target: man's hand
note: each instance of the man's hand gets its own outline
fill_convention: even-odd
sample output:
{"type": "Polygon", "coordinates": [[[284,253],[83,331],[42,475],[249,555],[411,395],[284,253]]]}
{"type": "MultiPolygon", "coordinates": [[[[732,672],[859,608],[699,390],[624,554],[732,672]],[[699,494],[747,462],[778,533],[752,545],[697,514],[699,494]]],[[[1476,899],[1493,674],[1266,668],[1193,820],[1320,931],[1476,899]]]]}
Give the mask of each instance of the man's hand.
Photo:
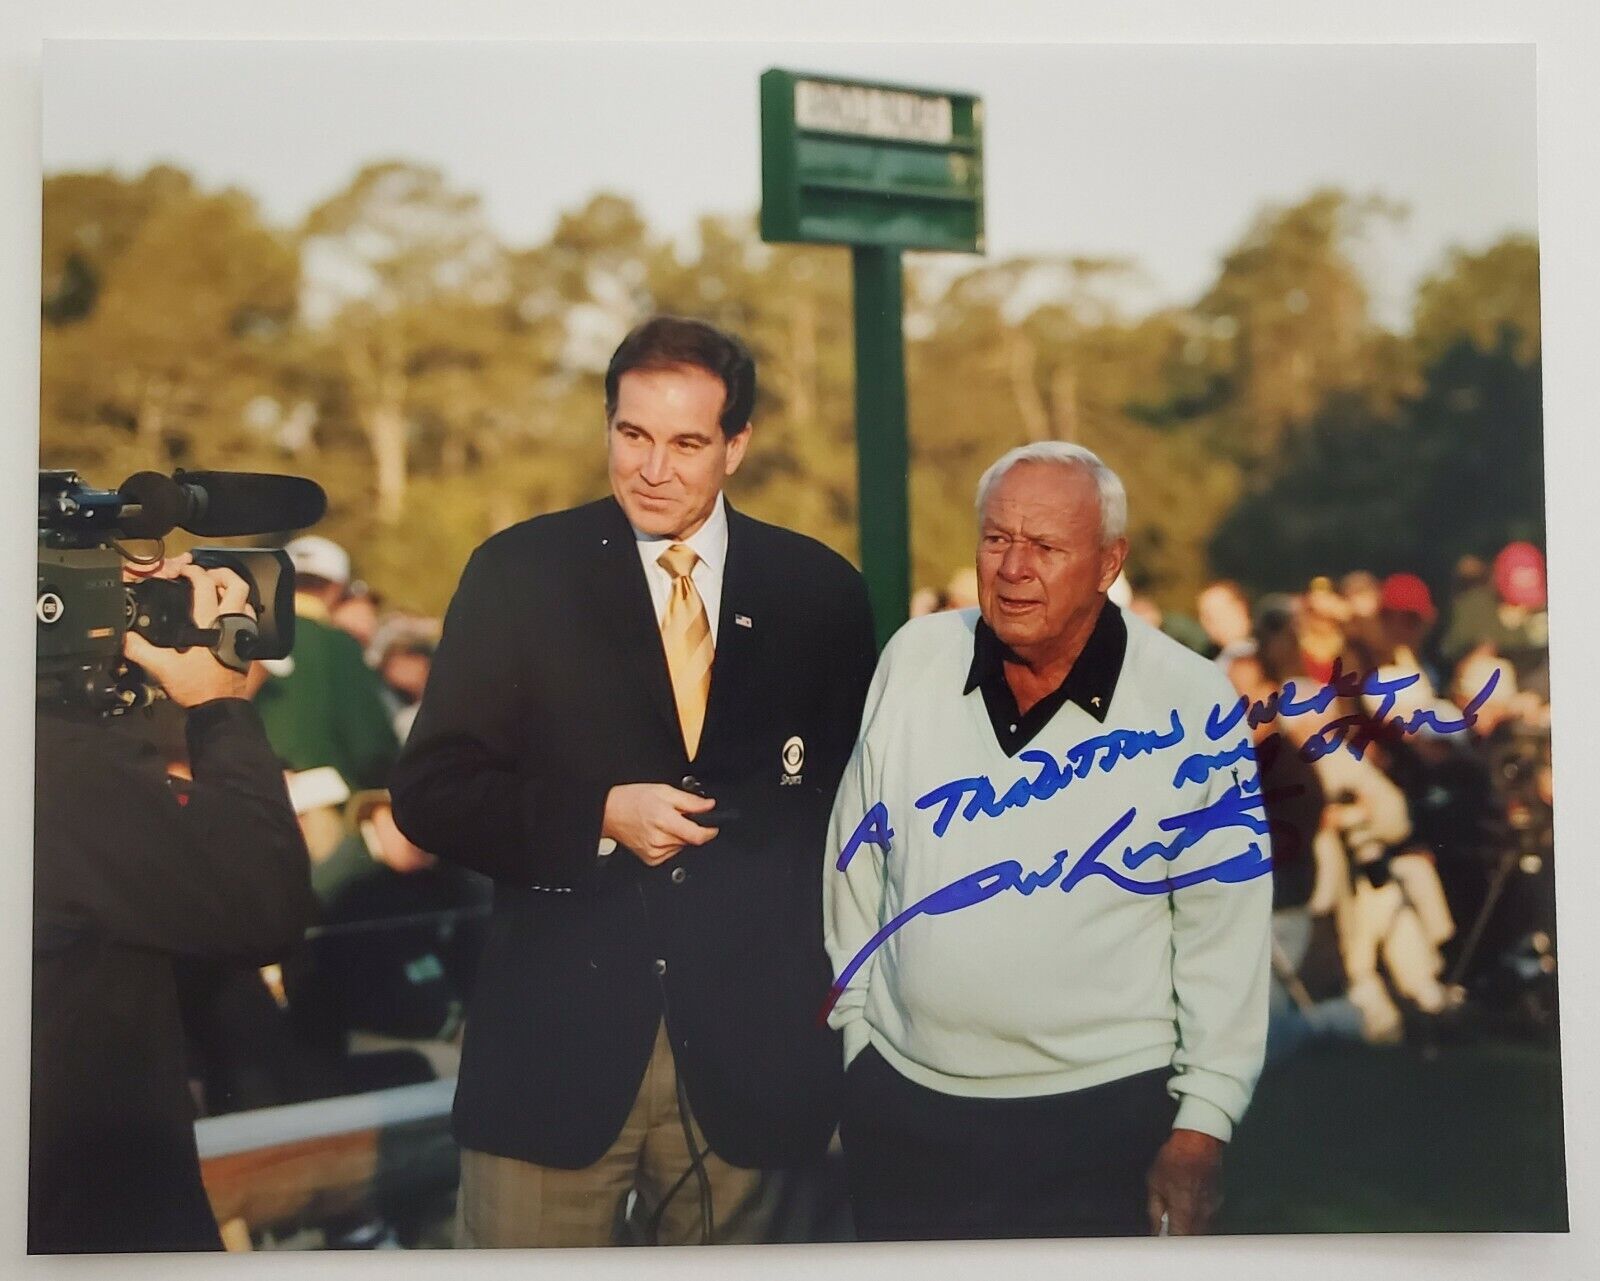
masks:
{"type": "MultiPolygon", "coordinates": [[[[192,647],[179,651],[155,646],[131,629],[124,636],[124,655],[159,683],[173,701],[186,709],[217,698],[245,698],[248,677],[223,665],[208,648],[192,647]]],[[[186,578],[191,584],[193,600],[192,617],[198,629],[212,628],[221,614],[242,613],[255,617],[247,602],[248,586],[236,573],[226,569],[203,569],[193,564],[187,553],[144,572],[134,571],[133,577],[186,578]]]]}
{"type": "Polygon", "coordinates": [[[373,808],[368,818],[372,825],[377,845],[377,849],[368,848],[374,859],[398,873],[407,875],[431,869],[438,862],[434,856],[418,847],[400,832],[393,818],[392,806],[386,803],[373,808]]]}
{"type": "Polygon", "coordinates": [[[1148,1209],[1151,1235],[1160,1234],[1163,1213],[1168,1217],[1167,1230],[1170,1235],[1199,1235],[1207,1232],[1212,1216],[1221,1202],[1219,1184],[1223,1142],[1209,1135],[1186,1129],[1175,1129],[1160,1150],[1147,1175],[1148,1209]]]}
{"type": "Polygon", "coordinates": [[[718,834],[718,828],[703,826],[686,816],[714,809],[715,801],[664,784],[636,783],[619,785],[610,789],[606,799],[601,834],[627,848],[647,865],[656,866],[675,856],[685,845],[703,845],[718,834]]]}

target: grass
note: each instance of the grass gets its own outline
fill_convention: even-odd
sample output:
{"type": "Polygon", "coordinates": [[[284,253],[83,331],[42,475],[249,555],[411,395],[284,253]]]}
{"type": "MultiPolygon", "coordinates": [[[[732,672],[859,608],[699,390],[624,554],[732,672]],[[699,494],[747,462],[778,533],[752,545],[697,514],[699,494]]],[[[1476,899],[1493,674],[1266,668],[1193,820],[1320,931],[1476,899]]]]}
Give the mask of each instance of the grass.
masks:
{"type": "Polygon", "coordinates": [[[1316,1046],[1263,1076],[1251,1106],[1227,1152],[1224,1205],[1215,1228],[1224,1233],[1503,1231],[1564,1231],[1568,1227],[1563,1147],[1559,1058],[1555,1048],[1512,1043],[1445,1045],[1429,1056],[1411,1047],[1316,1046]]]}

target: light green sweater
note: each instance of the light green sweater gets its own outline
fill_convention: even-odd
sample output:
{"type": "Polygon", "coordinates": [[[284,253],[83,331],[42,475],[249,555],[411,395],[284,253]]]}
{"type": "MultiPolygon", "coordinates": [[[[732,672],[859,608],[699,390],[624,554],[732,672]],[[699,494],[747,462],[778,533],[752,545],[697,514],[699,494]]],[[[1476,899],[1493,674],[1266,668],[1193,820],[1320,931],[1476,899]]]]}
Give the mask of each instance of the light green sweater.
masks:
{"type": "Polygon", "coordinates": [[[976,610],[914,619],[892,639],[878,664],[859,739],[836,798],[824,875],[825,938],[837,977],[901,913],[910,914],[855,972],[829,1018],[843,1032],[847,1062],[870,1041],[902,1076],[955,1096],[1016,1097],[1065,1093],[1168,1065],[1179,1108],[1174,1125],[1227,1140],[1249,1101],[1264,1053],[1269,973],[1271,882],[1269,856],[1247,728],[1207,718],[1234,705],[1235,692],[1215,666],[1129,615],[1127,656],[1103,725],[1069,700],[1014,759],[997,744],[980,691],[962,694],[972,657],[976,610]],[[882,825],[862,821],[879,801],[891,836],[885,856],[882,825]],[[1220,758],[1215,768],[1193,762],[1180,782],[1179,765],[1196,754],[1220,758]],[[1162,828],[1161,820],[1202,810],[1211,815],[1162,828]],[[837,866],[858,830],[864,833],[842,871],[837,866]]]}

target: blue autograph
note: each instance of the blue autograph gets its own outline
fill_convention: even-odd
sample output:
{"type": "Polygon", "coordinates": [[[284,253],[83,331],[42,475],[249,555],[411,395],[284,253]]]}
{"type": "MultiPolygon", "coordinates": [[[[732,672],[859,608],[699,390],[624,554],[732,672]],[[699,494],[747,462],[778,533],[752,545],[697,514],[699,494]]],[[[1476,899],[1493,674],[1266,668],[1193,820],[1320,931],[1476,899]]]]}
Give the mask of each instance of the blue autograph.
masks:
{"type": "Polygon", "coordinates": [[[934,836],[942,837],[959,809],[964,821],[972,822],[981,814],[995,819],[1010,809],[1021,809],[1033,801],[1049,800],[1074,779],[1086,777],[1096,766],[1107,774],[1123,761],[1169,748],[1182,741],[1185,733],[1178,711],[1173,709],[1168,730],[1117,730],[1084,740],[1070,748],[1060,760],[1046,752],[1034,750],[1019,752],[1019,759],[1039,768],[1034,777],[1017,779],[1004,793],[997,796],[993,783],[984,775],[953,780],[928,792],[914,802],[918,810],[943,806],[932,824],[934,836]],[[963,810],[960,803],[964,797],[969,798],[963,810]]]}
{"type": "MultiPolygon", "coordinates": [[[[1044,871],[1028,872],[1014,859],[1003,860],[963,876],[906,908],[876,932],[839,974],[818,1017],[823,1022],[858,971],[884,943],[914,918],[961,911],[1011,889],[1027,896],[1054,883],[1067,893],[1089,877],[1100,876],[1129,892],[1142,895],[1164,894],[1206,882],[1241,883],[1270,872],[1271,858],[1254,839],[1242,853],[1210,865],[1151,882],[1128,877],[1100,859],[1138,814],[1131,807],[1089,846],[1064,876],[1070,850],[1059,850],[1044,871]]],[[[1227,710],[1216,704],[1206,719],[1206,734],[1213,743],[1246,724],[1253,730],[1276,719],[1325,712],[1336,700],[1368,695],[1382,698],[1374,714],[1341,716],[1318,729],[1298,750],[1308,763],[1344,746],[1359,760],[1379,732],[1454,734],[1470,728],[1500,680],[1497,668],[1457,718],[1442,719],[1429,707],[1392,717],[1397,694],[1421,679],[1417,672],[1384,680],[1375,671],[1346,673],[1336,659],[1331,680],[1301,699],[1293,681],[1254,703],[1242,696],[1227,710]]],[[[929,791],[913,802],[920,811],[939,807],[931,825],[935,837],[943,836],[958,813],[966,823],[1047,800],[1097,767],[1108,773],[1121,762],[1176,746],[1186,736],[1178,711],[1172,711],[1169,730],[1116,730],[1079,742],[1059,759],[1043,751],[1023,751],[1018,758],[1038,768],[1033,776],[1019,778],[1000,794],[986,775],[958,778],[929,791]]],[[[1266,800],[1290,797],[1304,789],[1295,786],[1264,795],[1257,774],[1241,780],[1234,767],[1234,784],[1219,799],[1197,810],[1161,819],[1158,825],[1171,839],[1125,848],[1121,862],[1130,872],[1157,856],[1170,863],[1211,831],[1240,826],[1255,836],[1269,836],[1266,800]]],[[[1191,754],[1178,765],[1171,786],[1205,782],[1214,772],[1255,759],[1248,736],[1224,750],[1191,754]]],[[[880,800],[867,811],[839,854],[835,868],[843,873],[864,844],[872,844],[888,855],[894,835],[886,805],[880,800]]],[[[1276,733],[1263,744],[1263,767],[1282,741],[1276,733]]]]}
{"type": "Polygon", "coordinates": [[[1331,721],[1309,737],[1300,750],[1304,760],[1313,761],[1343,746],[1359,760],[1380,729],[1386,728],[1403,735],[1415,734],[1427,728],[1440,735],[1462,732],[1476,723],[1479,710],[1492,694],[1500,678],[1500,670],[1497,666],[1490,674],[1483,688],[1463,708],[1460,717],[1442,720],[1430,707],[1417,708],[1409,717],[1398,715],[1389,720],[1389,714],[1393,709],[1393,696],[1389,695],[1372,718],[1350,715],[1331,721]]]}
{"type": "MultiPolygon", "coordinates": [[[[1297,750],[1304,761],[1313,762],[1342,747],[1359,761],[1380,733],[1391,732],[1406,737],[1428,729],[1439,736],[1463,732],[1477,723],[1478,713],[1499,683],[1500,669],[1493,669],[1481,690],[1463,708],[1459,717],[1441,719],[1432,708],[1419,707],[1409,715],[1393,715],[1395,695],[1421,679],[1417,672],[1383,681],[1370,671],[1364,675],[1343,672],[1336,659],[1332,679],[1304,700],[1296,700],[1296,687],[1292,680],[1263,700],[1250,702],[1242,695],[1226,713],[1217,705],[1208,717],[1205,732],[1215,742],[1243,721],[1254,729],[1277,718],[1325,712],[1335,699],[1363,694],[1382,696],[1379,706],[1371,715],[1351,714],[1330,721],[1308,737],[1297,750]]],[[[1211,773],[1246,758],[1250,753],[1248,737],[1221,752],[1192,754],[1181,762],[1173,778],[1174,789],[1191,782],[1203,782],[1211,773]]],[[[1281,737],[1276,732],[1261,744],[1262,768],[1267,766],[1268,744],[1281,737]]]]}
{"type": "Polygon", "coordinates": [[[1181,762],[1174,776],[1172,784],[1175,789],[1188,782],[1203,783],[1213,772],[1252,758],[1251,740],[1247,737],[1225,751],[1217,753],[1195,753],[1181,762]]]}
{"type": "MultiPolygon", "coordinates": [[[[841,970],[820,1013],[818,1021],[824,1021],[859,970],[887,940],[916,917],[942,915],[974,906],[1010,889],[1029,897],[1034,891],[1058,883],[1061,892],[1069,892],[1091,877],[1103,877],[1122,889],[1140,895],[1162,895],[1205,882],[1242,883],[1270,872],[1270,856],[1253,840],[1244,851],[1217,863],[1151,882],[1128,877],[1101,859],[1137,816],[1137,808],[1130,808],[1098,837],[1063,876],[1070,850],[1058,851],[1044,871],[1028,872],[1014,859],[1003,860],[963,876],[912,904],[882,926],[841,970]]],[[[1170,862],[1210,831],[1239,826],[1261,836],[1267,832],[1266,819],[1252,812],[1263,809],[1263,797],[1235,783],[1221,798],[1202,808],[1160,820],[1161,829],[1175,833],[1171,840],[1124,850],[1121,862],[1131,870],[1157,853],[1170,862]]],[[[879,845],[886,854],[893,835],[886,807],[880,802],[867,812],[840,856],[841,871],[864,843],[879,845]]]]}
{"type": "Polygon", "coordinates": [[[1237,782],[1215,801],[1198,810],[1160,820],[1158,826],[1164,831],[1176,831],[1176,835],[1168,842],[1149,842],[1137,850],[1129,849],[1123,856],[1123,865],[1132,871],[1157,854],[1170,863],[1210,831],[1229,826],[1243,826],[1256,835],[1268,835],[1269,827],[1265,812],[1265,801],[1256,778],[1252,777],[1245,783],[1237,782]]]}
{"type": "Polygon", "coordinates": [[[1384,697],[1381,715],[1392,709],[1395,695],[1421,680],[1421,673],[1410,673],[1385,680],[1374,669],[1364,673],[1343,671],[1341,660],[1336,657],[1330,679],[1303,700],[1296,700],[1297,686],[1292,679],[1263,699],[1252,701],[1241,695],[1225,713],[1219,703],[1207,717],[1206,733],[1213,742],[1228,734],[1243,718],[1252,730],[1281,717],[1292,718],[1300,715],[1325,712],[1337,699],[1355,699],[1364,694],[1384,697]]]}

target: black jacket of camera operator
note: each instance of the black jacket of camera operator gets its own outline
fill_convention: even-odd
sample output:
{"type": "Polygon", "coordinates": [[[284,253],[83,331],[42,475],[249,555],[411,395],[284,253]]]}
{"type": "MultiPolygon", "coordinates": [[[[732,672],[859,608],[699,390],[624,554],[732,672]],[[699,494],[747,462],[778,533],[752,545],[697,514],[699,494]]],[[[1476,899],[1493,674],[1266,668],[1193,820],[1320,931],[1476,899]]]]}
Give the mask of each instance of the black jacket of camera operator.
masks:
{"type": "Polygon", "coordinates": [[[186,719],[193,783],[168,779],[162,755],[140,736],[142,714],[111,720],[41,705],[38,711],[29,1250],[38,1253],[219,1248],[218,1233],[201,1183],[173,968],[176,957],[214,957],[261,965],[277,959],[300,938],[313,910],[307,855],[280,771],[253,707],[242,699],[221,699],[196,707],[186,719]]]}

